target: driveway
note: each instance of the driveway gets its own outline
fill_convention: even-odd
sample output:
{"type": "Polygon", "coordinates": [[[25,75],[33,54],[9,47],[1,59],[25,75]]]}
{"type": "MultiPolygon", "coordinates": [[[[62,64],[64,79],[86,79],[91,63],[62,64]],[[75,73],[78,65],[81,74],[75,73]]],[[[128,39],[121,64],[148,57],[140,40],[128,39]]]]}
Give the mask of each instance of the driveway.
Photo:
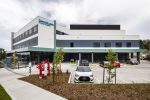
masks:
{"type": "MultiPolygon", "coordinates": [[[[125,64],[123,65],[119,68],[117,68],[117,83],[150,83],[150,62],[146,61],[142,62],[140,63],[142,64],[136,65],[127,65],[125,64]]],[[[103,68],[99,67],[100,66],[96,63],[94,64],[90,64],[90,66],[93,72],[94,76],[94,83],[97,84],[103,83],[103,68]]],[[[74,83],[74,70],[76,69],[77,65],[75,64],[66,63],[62,63],[62,71],[65,72],[68,70],[70,73],[71,71],[71,83],[74,83]]],[[[22,75],[28,76],[29,74],[29,69],[28,67],[26,68],[14,69],[13,72],[18,73],[22,75]]],[[[35,65],[32,69],[32,74],[38,74],[38,71],[35,65]]],[[[2,80],[2,78],[5,79],[5,78],[7,79],[12,77],[10,76],[4,75],[6,76],[1,77],[2,80]],[[8,78],[6,78],[7,76],[8,78]]],[[[18,77],[18,75],[13,75],[13,77],[18,77]]]]}

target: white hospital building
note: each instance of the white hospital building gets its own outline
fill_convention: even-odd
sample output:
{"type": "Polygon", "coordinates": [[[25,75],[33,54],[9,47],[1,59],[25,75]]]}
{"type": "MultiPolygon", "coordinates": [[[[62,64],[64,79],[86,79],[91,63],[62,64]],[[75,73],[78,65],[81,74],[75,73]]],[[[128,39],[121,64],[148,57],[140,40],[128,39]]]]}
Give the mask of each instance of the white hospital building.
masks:
{"type": "Polygon", "coordinates": [[[139,44],[139,36],[137,35],[127,35],[125,30],[121,30],[120,25],[96,25],[78,24],[70,25],[70,29],[57,24],[57,21],[51,20],[38,16],[32,20],[27,24],[16,32],[12,32],[11,37],[11,46],[12,50],[6,55],[10,56],[15,52],[16,52],[19,58],[27,60],[31,59],[31,61],[38,62],[44,59],[49,59],[51,62],[55,51],[60,47],[63,47],[64,53],[65,51],[65,56],[64,61],[70,61],[70,59],[80,60],[82,59],[86,59],[90,61],[91,62],[98,62],[104,60],[106,60],[105,56],[106,56],[109,49],[112,49],[117,54],[118,60],[123,62],[127,60],[125,59],[136,57],[139,62],[140,60],[140,53],[144,51],[145,50],[140,49],[139,44]]]}

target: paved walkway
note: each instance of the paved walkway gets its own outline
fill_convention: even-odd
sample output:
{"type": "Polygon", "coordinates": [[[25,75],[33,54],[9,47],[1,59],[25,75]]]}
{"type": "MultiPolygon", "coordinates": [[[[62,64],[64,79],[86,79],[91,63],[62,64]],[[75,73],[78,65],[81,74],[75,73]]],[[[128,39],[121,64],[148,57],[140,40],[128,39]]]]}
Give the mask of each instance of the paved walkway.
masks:
{"type": "Polygon", "coordinates": [[[66,100],[66,99],[50,92],[36,86],[26,82],[25,82],[17,79],[23,77],[23,75],[14,73],[4,68],[0,68],[0,84],[4,87],[7,92],[11,97],[14,100],[66,100]]]}

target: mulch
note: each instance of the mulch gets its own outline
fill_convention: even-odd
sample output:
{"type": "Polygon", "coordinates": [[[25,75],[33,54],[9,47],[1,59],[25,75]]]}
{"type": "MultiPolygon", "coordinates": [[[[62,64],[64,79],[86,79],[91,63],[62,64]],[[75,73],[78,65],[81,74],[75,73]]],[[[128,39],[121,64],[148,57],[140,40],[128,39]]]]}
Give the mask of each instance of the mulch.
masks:
{"type": "Polygon", "coordinates": [[[69,74],[63,73],[61,79],[60,78],[59,82],[52,82],[52,76],[48,76],[47,78],[43,79],[39,79],[38,75],[32,75],[28,77],[20,78],[21,80],[26,81],[44,89],[54,93],[68,99],[69,100],[150,100],[150,84],[113,84],[110,85],[106,84],[75,84],[67,83],[69,78],[69,74]]]}

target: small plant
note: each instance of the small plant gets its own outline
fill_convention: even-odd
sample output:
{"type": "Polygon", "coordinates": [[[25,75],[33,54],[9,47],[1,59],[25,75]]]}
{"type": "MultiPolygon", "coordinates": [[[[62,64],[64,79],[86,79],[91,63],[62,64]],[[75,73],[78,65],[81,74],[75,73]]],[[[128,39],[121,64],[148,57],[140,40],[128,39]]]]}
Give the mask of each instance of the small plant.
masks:
{"type": "Polygon", "coordinates": [[[0,48],[0,61],[6,58],[6,53],[4,49],[2,48],[0,48]]]}
{"type": "Polygon", "coordinates": [[[112,80],[115,76],[116,78],[116,71],[114,71],[112,70],[116,68],[116,66],[114,65],[116,58],[116,54],[111,50],[109,50],[108,52],[108,56],[107,54],[106,58],[108,61],[109,62],[107,66],[107,71],[108,73],[107,82],[110,83],[114,81],[112,80]]]}
{"type": "Polygon", "coordinates": [[[55,52],[52,64],[53,64],[53,69],[52,67],[53,75],[52,73],[53,78],[53,82],[55,82],[55,76],[56,74],[56,79],[59,80],[60,80],[61,68],[61,64],[64,59],[64,55],[63,48],[60,48],[60,50],[59,48],[57,52],[55,52]]]}
{"type": "Polygon", "coordinates": [[[15,67],[17,63],[16,51],[13,53],[13,61],[15,67]]]}

